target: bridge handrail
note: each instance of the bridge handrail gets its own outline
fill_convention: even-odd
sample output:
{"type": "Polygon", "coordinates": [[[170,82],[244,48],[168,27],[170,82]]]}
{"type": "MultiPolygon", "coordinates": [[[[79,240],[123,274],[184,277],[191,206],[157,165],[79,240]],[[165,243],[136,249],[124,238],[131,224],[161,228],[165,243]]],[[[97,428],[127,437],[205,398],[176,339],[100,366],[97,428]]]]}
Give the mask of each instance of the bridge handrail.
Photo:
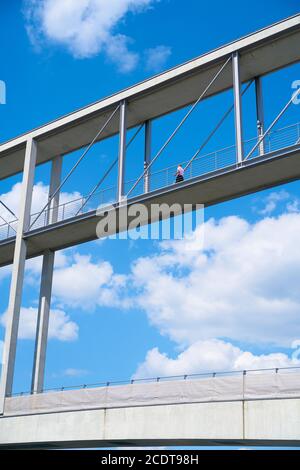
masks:
{"type": "MultiPolygon", "coordinates": [[[[59,391],[76,390],[89,389],[99,387],[108,387],[122,385],[126,385],[144,383],[149,383],[166,381],[177,380],[192,380],[198,378],[215,378],[233,375],[245,376],[250,374],[272,372],[279,375],[281,371],[292,372],[300,371],[300,365],[296,365],[294,366],[251,369],[247,369],[223,371],[211,371],[189,374],[184,374],[168,376],[147,377],[141,378],[133,378],[126,380],[110,381],[106,381],[94,383],[65,386],[50,388],[46,388],[41,392],[44,393],[59,391]]],[[[18,396],[30,395],[31,391],[25,391],[23,392],[16,392],[9,396],[13,397],[18,396]]]]}

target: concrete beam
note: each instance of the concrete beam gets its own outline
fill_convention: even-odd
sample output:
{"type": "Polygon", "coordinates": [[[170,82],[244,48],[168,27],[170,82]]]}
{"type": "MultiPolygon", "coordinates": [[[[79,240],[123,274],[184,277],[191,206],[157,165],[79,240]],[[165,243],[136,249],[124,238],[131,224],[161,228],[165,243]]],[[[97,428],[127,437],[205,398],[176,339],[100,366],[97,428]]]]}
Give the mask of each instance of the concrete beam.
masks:
{"type": "Polygon", "coordinates": [[[76,448],[117,446],[156,445],[223,445],[288,446],[300,444],[300,399],[282,399],[278,400],[267,400],[185,404],[133,407],[67,412],[0,418],[0,448],[11,447],[15,448],[26,447],[34,448],[51,447],[76,448]]]}

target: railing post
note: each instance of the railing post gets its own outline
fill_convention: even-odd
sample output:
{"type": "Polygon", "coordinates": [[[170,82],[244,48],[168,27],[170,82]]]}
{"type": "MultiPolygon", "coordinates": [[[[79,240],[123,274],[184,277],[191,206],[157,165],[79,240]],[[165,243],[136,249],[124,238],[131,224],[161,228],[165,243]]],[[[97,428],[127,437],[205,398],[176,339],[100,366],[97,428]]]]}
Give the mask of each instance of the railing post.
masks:
{"type": "Polygon", "coordinates": [[[24,237],[24,233],[29,230],[31,208],[37,152],[37,143],[30,137],[27,141],[26,146],[23,175],[21,203],[15,245],[11,284],[8,310],[7,312],[5,338],[3,350],[3,359],[1,375],[0,392],[0,414],[3,414],[4,408],[5,397],[10,396],[12,392],[17,342],[21,305],[27,247],[27,243],[24,237]]]}
{"type": "Polygon", "coordinates": [[[152,124],[150,120],[145,121],[145,143],[144,164],[144,193],[148,193],[150,190],[150,173],[148,169],[148,167],[151,161],[151,156],[152,134],[152,124]]]}
{"type": "MultiPolygon", "coordinates": [[[[264,135],[265,129],[264,109],[263,102],[262,81],[261,77],[256,77],[255,80],[256,102],[257,124],[258,135],[258,139],[259,139],[264,135]]],[[[259,148],[259,155],[264,155],[265,153],[265,144],[264,140],[260,143],[259,148]]]]}
{"type": "Polygon", "coordinates": [[[241,89],[240,66],[239,53],[234,51],[232,58],[233,78],[234,98],[235,120],[235,125],[236,147],[236,160],[238,164],[242,163],[244,158],[243,135],[242,112],[242,102],[241,89]]]}
{"type": "Polygon", "coordinates": [[[125,100],[122,100],[120,107],[120,113],[119,136],[119,149],[118,172],[118,179],[117,198],[117,202],[121,201],[124,195],[124,184],[125,168],[126,146],[127,121],[126,117],[127,112],[127,105],[125,100]]]}
{"type": "Polygon", "coordinates": [[[245,387],[246,377],[247,371],[245,370],[243,371],[242,388],[242,397],[244,401],[245,398],[245,387]]]}

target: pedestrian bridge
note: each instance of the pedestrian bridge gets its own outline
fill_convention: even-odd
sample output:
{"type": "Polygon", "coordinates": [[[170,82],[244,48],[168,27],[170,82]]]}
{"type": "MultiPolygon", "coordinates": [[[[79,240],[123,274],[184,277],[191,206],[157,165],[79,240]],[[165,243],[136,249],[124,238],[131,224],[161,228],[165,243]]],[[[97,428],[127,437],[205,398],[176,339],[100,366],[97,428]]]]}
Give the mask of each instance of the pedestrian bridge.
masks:
{"type": "MultiPolygon", "coordinates": [[[[70,219],[79,218],[83,215],[93,212],[98,208],[107,206],[116,203],[117,187],[111,186],[96,192],[91,197],[87,195],[59,205],[55,210],[58,212],[57,221],[62,222],[70,219]]],[[[236,146],[232,145],[200,156],[195,158],[185,173],[185,180],[212,175],[221,170],[231,169],[236,166],[236,146]]],[[[266,136],[264,149],[265,150],[264,156],[282,154],[283,149],[287,153],[298,145],[300,146],[300,122],[272,131],[266,136]]],[[[176,171],[175,165],[151,173],[150,178],[150,192],[160,190],[166,189],[174,184],[174,175],[176,171]]],[[[34,230],[50,226],[52,209],[43,212],[39,218],[39,213],[35,213],[31,215],[31,230],[34,230]]],[[[0,242],[11,238],[15,238],[17,227],[17,219],[13,219],[8,223],[0,224],[0,242]]],[[[257,136],[244,142],[245,153],[248,153],[257,142],[257,136]]],[[[131,197],[144,195],[144,182],[142,179],[137,186],[131,197]]],[[[134,180],[125,181],[125,190],[128,191],[136,181],[134,180]]],[[[250,156],[249,162],[259,156],[259,148],[250,156]]],[[[185,168],[187,161],[182,163],[185,168]]]]}
{"type": "MultiPolygon", "coordinates": [[[[196,158],[186,171],[184,183],[174,184],[174,175],[176,167],[172,166],[153,173],[150,177],[150,191],[145,193],[142,179],[126,202],[127,208],[136,203],[143,203],[148,209],[153,204],[203,204],[207,206],[295,180],[300,178],[300,122],[293,124],[269,133],[265,147],[265,153],[260,156],[258,148],[249,159],[240,163],[236,162],[236,146],[225,148],[196,158]]],[[[96,230],[100,217],[97,208],[101,207],[103,214],[113,206],[118,211],[120,206],[116,199],[116,187],[110,187],[95,193],[91,196],[82,197],[43,212],[32,214],[30,228],[24,235],[28,243],[27,257],[41,256],[46,249],[58,250],[84,242],[94,240],[102,235],[96,230]],[[54,210],[56,214],[55,223],[50,223],[54,210]]],[[[18,220],[12,220],[0,226],[0,266],[12,264],[18,220]]],[[[243,143],[246,149],[251,149],[257,141],[257,137],[243,143]]],[[[135,181],[127,181],[126,188],[131,188],[135,181]]],[[[128,217],[128,225],[132,219],[128,217]]],[[[117,227],[117,231],[121,231],[121,227],[117,227]]]]}
{"type": "Polygon", "coordinates": [[[300,368],[283,369],[205,374],[188,376],[138,380],[125,384],[97,384],[90,388],[85,385],[73,390],[63,389],[35,394],[23,394],[6,398],[4,412],[0,420],[0,448],[19,447],[40,448],[54,447],[75,448],[122,446],[229,445],[300,446],[300,368]]]}

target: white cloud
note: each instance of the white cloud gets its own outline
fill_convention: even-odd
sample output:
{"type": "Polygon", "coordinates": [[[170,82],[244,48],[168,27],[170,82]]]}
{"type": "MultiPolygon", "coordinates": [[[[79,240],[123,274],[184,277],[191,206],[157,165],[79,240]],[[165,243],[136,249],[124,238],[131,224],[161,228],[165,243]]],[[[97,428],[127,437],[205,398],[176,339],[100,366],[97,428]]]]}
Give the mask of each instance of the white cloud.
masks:
{"type": "Polygon", "coordinates": [[[289,347],[292,341],[300,337],[299,307],[300,303],[300,293],[298,287],[298,279],[300,275],[300,252],[297,248],[300,228],[300,214],[290,213],[274,218],[268,218],[252,224],[239,217],[227,217],[218,221],[211,219],[196,231],[193,238],[160,243],[158,253],[151,257],[140,257],[132,266],[131,271],[127,276],[115,274],[110,262],[93,260],[91,256],[84,256],[70,252],[64,257],[54,273],[53,300],[59,308],[79,308],[90,311],[100,307],[137,308],[146,313],[151,323],[182,348],[201,340],[216,338],[242,342],[252,345],[257,344],[289,347]],[[204,232],[204,249],[202,243],[201,232],[204,232]]]}
{"type": "Polygon", "coordinates": [[[69,377],[81,377],[88,374],[88,371],[84,369],[68,368],[63,371],[63,375],[69,377]]]}
{"type": "Polygon", "coordinates": [[[108,58],[117,64],[122,71],[131,71],[136,65],[138,58],[137,54],[129,51],[128,47],[129,37],[116,32],[117,27],[126,17],[128,13],[138,13],[159,0],[63,0],[27,0],[25,4],[25,13],[27,24],[27,31],[31,40],[35,45],[39,44],[44,40],[67,47],[74,57],[83,58],[94,56],[100,52],[104,52],[108,58]]]}
{"type": "Polygon", "coordinates": [[[91,256],[86,256],[75,254],[73,259],[70,259],[68,266],[62,267],[55,270],[53,282],[53,295],[55,300],[61,304],[73,307],[80,307],[84,309],[94,309],[101,293],[101,289],[105,287],[105,285],[109,284],[112,278],[113,272],[112,266],[107,262],[92,263],[91,256]]]}
{"type": "Polygon", "coordinates": [[[287,204],[287,211],[293,213],[299,213],[300,211],[300,200],[296,198],[295,198],[287,204]]]}
{"type": "MultiPolygon", "coordinates": [[[[37,257],[26,260],[25,271],[25,280],[26,284],[28,284],[38,288],[40,284],[40,274],[41,276],[43,257],[41,256],[37,257]]],[[[61,267],[67,266],[69,259],[68,250],[63,250],[55,252],[54,269],[63,268],[61,267]]],[[[0,279],[1,281],[1,274],[0,279]]]]}
{"type": "Polygon", "coordinates": [[[138,378],[155,377],[161,376],[162,377],[189,374],[195,374],[207,371],[228,371],[235,370],[237,371],[281,367],[300,366],[300,360],[294,359],[282,353],[274,353],[263,355],[256,355],[234,346],[230,343],[218,340],[206,340],[196,342],[179,354],[175,359],[169,358],[166,354],[162,353],[156,348],[151,349],[147,354],[144,362],[138,367],[134,377],[138,378]]]}
{"type": "MultiPolygon", "coordinates": [[[[271,192],[267,197],[263,199],[264,207],[263,209],[258,210],[258,213],[264,216],[267,216],[272,214],[278,207],[278,206],[281,202],[289,200],[291,196],[290,195],[287,191],[283,190],[278,190],[280,191],[271,192]]],[[[290,206],[291,202],[289,202],[290,206]]]]}
{"type": "Polygon", "coordinates": [[[156,72],[160,72],[164,67],[167,61],[171,54],[171,48],[163,45],[161,45],[156,47],[148,49],[145,53],[146,57],[146,69],[150,71],[156,72]]]}
{"type": "Polygon", "coordinates": [[[250,344],[285,346],[289,347],[293,340],[300,337],[300,293],[298,285],[300,274],[300,253],[298,240],[300,229],[300,214],[286,214],[276,218],[267,218],[252,225],[240,217],[227,217],[217,221],[211,219],[198,229],[195,235],[195,240],[198,232],[204,230],[204,250],[191,240],[175,241],[161,244],[160,252],[154,256],[139,258],[132,268],[132,280],[137,288],[136,306],[146,312],[151,323],[182,347],[190,345],[199,340],[214,338],[225,338],[250,344]]]}
{"type": "MultiPolygon", "coordinates": [[[[75,322],[71,321],[69,316],[64,311],[57,309],[52,309],[50,313],[49,328],[49,339],[56,339],[62,341],[75,341],[78,337],[78,326],[75,322]]],[[[36,308],[28,307],[30,308],[21,308],[19,331],[19,339],[34,339],[36,332],[37,312],[36,308]]],[[[0,324],[5,328],[7,312],[0,316],[0,324]]]]}
{"type": "MultiPolygon", "coordinates": [[[[253,368],[288,365],[298,358],[290,359],[286,354],[256,355],[248,351],[254,345],[290,347],[293,341],[300,337],[300,326],[299,317],[300,295],[298,284],[300,273],[300,252],[298,245],[300,226],[300,213],[292,212],[275,217],[269,217],[252,224],[239,217],[227,217],[218,221],[211,219],[198,229],[192,238],[160,243],[158,252],[152,256],[139,258],[131,267],[131,271],[127,276],[115,274],[112,265],[105,261],[94,261],[91,256],[82,256],[69,250],[58,255],[54,278],[53,297],[57,307],[63,309],[67,307],[93,310],[98,306],[129,308],[133,306],[146,313],[151,323],[177,344],[182,352],[173,360],[155,349],[151,350],[137,374],[172,375],[172,369],[187,373],[207,369],[253,368]],[[247,343],[243,351],[233,346],[230,341],[247,343]],[[200,350],[205,352],[200,363],[196,356],[200,350]]],[[[40,260],[28,261],[27,269],[37,280],[40,270],[40,260]]],[[[29,312],[29,323],[23,327],[23,337],[29,337],[33,330],[30,326],[34,314],[29,312]]],[[[62,311],[62,324],[70,322],[62,311]]],[[[77,336],[73,326],[67,336],[77,336]]]]}
{"type": "MultiPolygon", "coordinates": [[[[33,186],[32,203],[32,208],[31,213],[33,214],[37,213],[44,207],[48,200],[49,186],[41,182],[39,182],[33,186]]],[[[22,183],[17,183],[6,193],[0,195],[0,199],[15,213],[18,218],[21,195],[22,183]]],[[[76,191],[70,193],[66,192],[62,192],[60,196],[60,204],[64,204],[81,198],[82,197],[80,193],[76,191]]],[[[11,221],[15,219],[6,209],[0,206],[0,215],[3,215],[7,221],[11,221]]],[[[74,211],[79,210],[75,206],[74,211]]]]}
{"type": "MultiPolygon", "coordinates": [[[[130,299],[123,295],[127,287],[128,280],[127,276],[114,273],[112,265],[106,261],[101,261],[93,260],[91,255],[82,255],[71,249],[56,252],[53,278],[52,303],[60,308],[79,308],[83,310],[93,311],[98,307],[106,306],[127,308],[133,303],[130,299]]],[[[37,257],[26,261],[26,275],[25,279],[26,283],[38,288],[40,281],[40,275],[42,267],[42,257],[37,257]]]]}
{"type": "Polygon", "coordinates": [[[106,46],[106,52],[108,56],[111,61],[117,64],[118,68],[121,72],[126,73],[130,72],[135,69],[137,65],[139,60],[139,55],[136,53],[128,51],[128,44],[131,42],[129,38],[123,35],[112,36],[109,42],[106,46]]]}

